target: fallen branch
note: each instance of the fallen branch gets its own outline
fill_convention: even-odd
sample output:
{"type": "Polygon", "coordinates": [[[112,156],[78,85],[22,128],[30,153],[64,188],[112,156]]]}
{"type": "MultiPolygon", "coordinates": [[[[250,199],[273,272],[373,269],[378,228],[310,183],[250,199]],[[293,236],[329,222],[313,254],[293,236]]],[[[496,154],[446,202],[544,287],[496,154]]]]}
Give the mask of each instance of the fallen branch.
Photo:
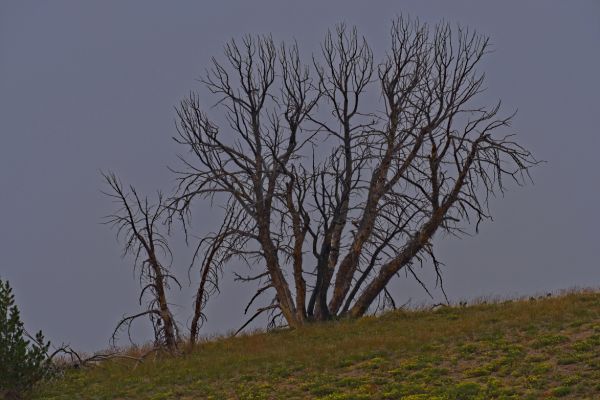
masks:
{"type": "Polygon", "coordinates": [[[49,355],[49,359],[52,361],[59,355],[65,355],[70,358],[70,362],[66,364],[67,367],[76,368],[84,367],[90,365],[113,359],[122,359],[134,361],[136,362],[134,369],[140,363],[149,355],[161,349],[158,347],[154,347],[141,355],[142,356],[137,357],[116,351],[107,353],[96,353],[88,357],[84,357],[68,345],[62,345],[49,355]]]}

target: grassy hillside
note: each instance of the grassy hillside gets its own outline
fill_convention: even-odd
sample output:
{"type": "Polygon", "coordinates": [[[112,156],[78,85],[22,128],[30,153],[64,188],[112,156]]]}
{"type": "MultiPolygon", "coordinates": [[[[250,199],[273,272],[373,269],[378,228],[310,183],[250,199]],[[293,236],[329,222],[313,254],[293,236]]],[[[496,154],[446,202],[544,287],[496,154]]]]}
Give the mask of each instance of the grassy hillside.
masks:
{"type": "Polygon", "coordinates": [[[188,355],[147,360],[134,368],[134,362],[114,360],[95,367],[68,373],[64,379],[46,385],[34,394],[36,399],[273,399],[317,398],[322,399],[543,399],[551,398],[600,399],[600,293],[586,292],[548,298],[437,309],[433,311],[391,312],[380,317],[310,326],[303,329],[223,339],[203,344],[188,355]]]}

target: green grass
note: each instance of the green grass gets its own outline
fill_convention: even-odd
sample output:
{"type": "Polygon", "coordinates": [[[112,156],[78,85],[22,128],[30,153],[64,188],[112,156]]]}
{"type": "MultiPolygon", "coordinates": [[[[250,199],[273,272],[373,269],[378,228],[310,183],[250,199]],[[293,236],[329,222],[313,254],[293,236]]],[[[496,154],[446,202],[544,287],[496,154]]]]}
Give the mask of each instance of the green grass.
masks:
{"type": "Polygon", "coordinates": [[[309,326],[301,329],[227,338],[205,343],[183,356],[150,358],[138,365],[126,360],[111,360],[97,366],[68,372],[64,378],[46,384],[33,393],[33,399],[297,399],[309,398],[334,400],[349,399],[458,399],[600,399],[600,292],[582,292],[549,298],[476,305],[457,308],[447,307],[432,311],[399,311],[353,321],[341,321],[309,326]]]}

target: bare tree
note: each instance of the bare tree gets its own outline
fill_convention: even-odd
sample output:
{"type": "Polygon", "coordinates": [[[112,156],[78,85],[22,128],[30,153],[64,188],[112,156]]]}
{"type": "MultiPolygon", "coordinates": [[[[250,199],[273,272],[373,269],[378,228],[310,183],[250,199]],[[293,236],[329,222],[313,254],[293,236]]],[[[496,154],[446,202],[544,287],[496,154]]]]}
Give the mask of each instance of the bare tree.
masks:
{"type": "Polygon", "coordinates": [[[201,325],[206,321],[204,310],[211,295],[219,291],[219,276],[225,263],[229,260],[228,254],[232,254],[231,248],[238,245],[239,236],[232,234],[233,227],[240,223],[240,213],[234,214],[230,212],[225,215],[223,224],[218,232],[213,235],[208,235],[201,239],[196,248],[190,267],[190,272],[200,257],[200,254],[203,254],[200,267],[200,277],[194,303],[194,312],[192,318],[190,329],[190,342],[192,346],[196,343],[201,325]]]}
{"type": "Polygon", "coordinates": [[[362,316],[380,296],[388,304],[395,304],[386,286],[402,269],[422,283],[413,268],[417,264],[430,261],[439,277],[439,265],[431,241],[438,230],[460,236],[469,224],[489,218],[488,197],[504,189],[507,178],[521,185],[529,178],[529,168],[538,162],[505,131],[513,116],[501,116],[500,102],[488,108],[477,104],[478,95],[484,90],[484,74],[477,70],[481,60],[489,51],[489,39],[462,27],[452,28],[447,22],[432,26],[400,16],[391,24],[389,49],[378,65],[366,40],[343,24],[327,34],[319,52],[303,65],[297,44],[277,46],[270,36],[245,36],[241,42],[231,41],[225,47],[225,63],[214,59],[203,81],[223,113],[211,119],[203,110],[201,97],[193,92],[177,106],[177,140],[189,151],[180,156],[183,165],[176,170],[180,185],[171,205],[186,220],[196,199],[208,199],[226,204],[226,217],[218,233],[205,240],[211,250],[204,264],[221,265],[237,257],[255,268],[256,274],[243,279],[261,282],[252,302],[261,296],[271,294],[271,301],[256,312],[277,310],[272,317],[282,316],[291,328],[312,320],[324,320],[337,316],[362,316]]]}
{"type": "Polygon", "coordinates": [[[137,314],[126,316],[119,322],[113,333],[113,342],[121,328],[127,327],[128,333],[133,321],[141,317],[148,317],[152,323],[156,345],[164,346],[172,352],[176,349],[179,337],[177,324],[169,307],[167,296],[170,281],[180,286],[179,282],[170,272],[170,265],[165,265],[159,260],[163,258],[172,259],[172,254],[165,236],[160,233],[157,227],[162,221],[164,210],[162,196],[159,192],[157,204],[151,204],[147,198],[141,198],[133,186],[130,186],[128,192],[124,190],[123,186],[115,174],[102,174],[111,191],[103,193],[114,199],[119,208],[115,213],[106,217],[106,223],[117,229],[117,238],[122,238],[124,245],[124,255],[131,254],[134,258],[134,267],[137,271],[142,289],[139,296],[140,306],[147,297],[145,310],[137,314]]]}

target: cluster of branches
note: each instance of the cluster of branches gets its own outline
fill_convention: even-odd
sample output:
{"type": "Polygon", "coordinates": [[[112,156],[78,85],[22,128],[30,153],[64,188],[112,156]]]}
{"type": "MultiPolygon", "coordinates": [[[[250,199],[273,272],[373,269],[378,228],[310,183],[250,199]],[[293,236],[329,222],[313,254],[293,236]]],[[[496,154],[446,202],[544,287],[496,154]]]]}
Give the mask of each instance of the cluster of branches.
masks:
{"type": "MultiPolygon", "coordinates": [[[[102,174],[109,190],[103,192],[118,205],[114,213],[106,217],[105,223],[116,229],[116,234],[124,243],[124,256],[131,255],[134,261],[134,269],[139,278],[141,288],[138,300],[140,305],[144,305],[145,309],[138,313],[124,316],[118,323],[112,335],[113,344],[122,330],[126,330],[131,342],[131,327],[133,322],[141,318],[149,318],[154,333],[155,349],[165,348],[171,352],[176,350],[181,340],[180,328],[171,310],[171,305],[168,300],[169,285],[174,284],[181,289],[181,284],[172,272],[173,255],[166,235],[161,232],[169,222],[172,214],[162,193],[158,192],[156,201],[152,202],[145,196],[141,196],[133,186],[125,188],[115,173],[102,174]]],[[[189,333],[190,340],[192,345],[196,342],[201,325],[206,319],[204,310],[209,297],[217,291],[221,258],[214,260],[214,250],[206,253],[201,265],[199,282],[194,303],[194,312],[189,333]]],[[[214,247],[220,243],[219,237],[209,235],[199,243],[190,268],[195,265],[200,257],[200,250],[205,242],[209,242],[214,247]]],[[[81,363],[94,362],[107,355],[96,355],[84,361],[69,347],[62,346],[60,353],[76,358],[81,363]]]]}
{"type": "Polygon", "coordinates": [[[124,255],[132,254],[134,259],[134,267],[137,271],[142,289],[139,296],[140,306],[145,302],[146,310],[133,315],[124,316],[117,325],[112,335],[113,343],[119,330],[126,328],[129,334],[132,322],[141,317],[149,317],[152,325],[156,344],[174,350],[179,340],[179,330],[175,319],[170,309],[167,299],[167,292],[170,282],[180,285],[176,277],[170,273],[170,263],[165,267],[161,262],[161,257],[172,261],[172,254],[167,240],[157,227],[163,221],[162,216],[165,211],[162,195],[158,193],[158,202],[154,204],[150,203],[147,197],[141,197],[132,185],[127,192],[120,181],[114,173],[102,174],[110,190],[104,193],[115,201],[118,205],[117,211],[113,214],[106,217],[106,223],[116,228],[118,238],[122,238],[124,244],[124,255]]]}
{"type": "Polygon", "coordinates": [[[169,202],[169,210],[189,222],[193,203],[200,199],[225,204],[225,217],[218,232],[202,241],[197,252],[203,255],[202,272],[206,274],[236,259],[251,264],[255,275],[238,278],[260,283],[252,301],[267,296],[267,304],[258,308],[255,316],[266,310],[292,327],[337,316],[361,316],[377,304],[394,303],[386,286],[402,270],[420,280],[413,267],[430,261],[439,277],[439,265],[431,241],[438,230],[460,236],[471,222],[477,224],[489,217],[488,198],[504,190],[507,179],[521,186],[529,177],[529,168],[538,162],[503,129],[510,125],[512,115],[502,116],[500,102],[488,108],[476,103],[484,87],[484,74],[477,69],[490,47],[488,39],[472,31],[442,23],[432,26],[400,16],[391,24],[389,49],[378,64],[367,41],[342,23],[327,34],[319,52],[303,64],[297,43],[276,45],[271,36],[248,36],[225,45],[225,61],[214,60],[203,81],[222,113],[211,117],[205,112],[200,95],[192,93],[177,106],[177,140],[187,151],[181,155],[182,165],[177,169],[178,191],[169,202]]]}

